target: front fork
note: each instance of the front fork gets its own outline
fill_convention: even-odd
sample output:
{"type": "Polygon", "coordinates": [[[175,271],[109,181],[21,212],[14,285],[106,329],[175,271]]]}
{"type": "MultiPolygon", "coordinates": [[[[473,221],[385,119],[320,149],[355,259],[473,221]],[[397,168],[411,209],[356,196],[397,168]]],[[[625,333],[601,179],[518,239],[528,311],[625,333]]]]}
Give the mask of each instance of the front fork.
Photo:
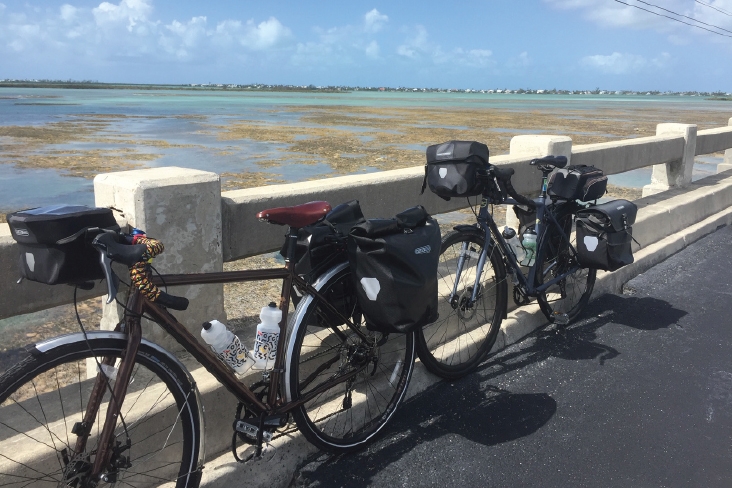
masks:
{"type": "MultiPolygon", "coordinates": [[[[127,347],[123,353],[116,376],[115,385],[111,387],[105,368],[99,371],[80,428],[75,446],[75,453],[80,454],[86,452],[86,446],[105,393],[111,389],[111,394],[102,431],[99,437],[93,465],[88,478],[88,486],[95,486],[100,480],[113,481],[104,479],[107,474],[103,473],[108,466],[114,453],[116,438],[114,434],[121,411],[122,406],[132,374],[137,353],[142,338],[140,318],[142,310],[142,302],[138,296],[132,303],[132,313],[126,319],[127,347]]],[[[101,359],[101,365],[114,366],[115,358],[110,357],[101,359]]]]}
{"type": "Polygon", "coordinates": [[[478,263],[476,268],[476,272],[474,284],[472,289],[470,298],[466,304],[459,303],[460,299],[458,292],[461,275],[466,261],[468,257],[475,257],[475,252],[470,249],[471,242],[463,242],[457,265],[455,281],[453,287],[450,297],[450,303],[454,309],[463,306],[469,310],[478,299],[481,292],[480,286],[482,273],[488,254],[488,250],[493,247],[489,239],[478,257],[478,263]]]}

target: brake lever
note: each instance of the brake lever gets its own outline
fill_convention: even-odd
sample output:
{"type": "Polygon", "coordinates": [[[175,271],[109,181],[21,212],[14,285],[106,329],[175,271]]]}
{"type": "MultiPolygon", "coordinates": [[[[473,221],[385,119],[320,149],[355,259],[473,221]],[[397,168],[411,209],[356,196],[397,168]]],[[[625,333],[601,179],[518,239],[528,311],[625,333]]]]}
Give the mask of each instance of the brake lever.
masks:
{"type": "Polygon", "coordinates": [[[112,303],[115,299],[118,292],[118,288],[117,277],[114,273],[111,267],[112,260],[109,258],[105,252],[100,252],[100,262],[104,271],[105,277],[107,285],[108,296],[106,302],[108,304],[112,303]]]}

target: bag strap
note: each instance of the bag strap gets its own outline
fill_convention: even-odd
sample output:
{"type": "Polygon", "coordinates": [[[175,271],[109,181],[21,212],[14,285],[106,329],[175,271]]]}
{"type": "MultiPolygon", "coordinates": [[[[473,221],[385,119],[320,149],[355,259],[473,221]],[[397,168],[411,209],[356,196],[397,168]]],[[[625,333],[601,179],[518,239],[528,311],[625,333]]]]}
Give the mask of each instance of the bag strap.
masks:
{"type": "Polygon", "coordinates": [[[622,221],[624,228],[623,230],[630,235],[631,239],[642,249],[642,245],[636,240],[628,230],[631,226],[628,225],[627,219],[627,215],[628,214],[624,213],[620,216],[622,217],[622,221]]]}
{"type": "Polygon", "coordinates": [[[427,182],[428,170],[428,166],[429,165],[425,164],[425,173],[423,181],[421,190],[420,195],[424,194],[425,188],[426,190],[427,182]]]}

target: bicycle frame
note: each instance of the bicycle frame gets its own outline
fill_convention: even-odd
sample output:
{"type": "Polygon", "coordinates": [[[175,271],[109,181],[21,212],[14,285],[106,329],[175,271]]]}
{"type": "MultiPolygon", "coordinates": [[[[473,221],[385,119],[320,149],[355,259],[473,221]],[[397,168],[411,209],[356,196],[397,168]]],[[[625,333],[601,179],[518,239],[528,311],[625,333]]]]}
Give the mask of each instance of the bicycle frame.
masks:
{"type": "MultiPolygon", "coordinates": [[[[537,296],[576,271],[579,267],[574,267],[537,287],[534,286],[538,260],[528,269],[528,276],[524,274],[513,252],[503,236],[488,209],[490,200],[484,191],[477,218],[477,222],[484,233],[485,245],[478,259],[476,274],[470,302],[475,303],[480,292],[480,285],[483,268],[488,257],[488,252],[493,250],[495,243],[497,243],[509,266],[510,265],[519,285],[525,290],[527,296],[537,296]]],[[[547,224],[552,224],[573,251],[576,252],[570,241],[569,237],[560,226],[552,212],[547,211],[546,200],[547,196],[548,172],[543,170],[542,186],[540,196],[534,200],[536,207],[536,215],[535,229],[537,236],[537,254],[541,243],[545,240],[550,228],[547,224]]],[[[457,265],[457,273],[451,297],[456,297],[466,254],[468,252],[467,243],[463,243],[463,247],[457,265]]],[[[516,199],[508,198],[501,204],[508,205],[521,205],[516,199]]]]}
{"type": "MultiPolygon", "coordinates": [[[[116,380],[111,396],[104,425],[98,443],[99,447],[91,473],[92,479],[97,479],[108,463],[112,452],[114,433],[131,377],[135,358],[142,338],[141,316],[148,315],[169,334],[241,402],[260,419],[259,435],[261,436],[265,416],[282,416],[313,398],[336,382],[345,382],[359,373],[361,369],[355,369],[313,390],[296,401],[287,402],[282,395],[278,395],[286,360],[285,347],[290,296],[294,286],[311,295],[330,313],[334,314],[356,334],[364,340],[368,340],[367,336],[351,321],[350,317],[345,317],[334,307],[310,284],[294,272],[293,258],[298,229],[291,228],[288,237],[288,258],[283,268],[191,274],[163,275],[152,280],[157,285],[170,286],[225,283],[279,279],[283,280],[280,302],[282,317],[274,367],[269,372],[269,395],[264,403],[219,360],[208,347],[203,345],[165,308],[149,300],[133,287],[128,298],[124,322],[120,323],[115,330],[125,333],[128,338],[127,346],[119,364],[116,380]]],[[[90,427],[96,418],[105,390],[109,387],[107,377],[99,371],[82,424],[87,428],[77,439],[76,452],[84,452],[91,431],[90,427]]],[[[105,358],[102,362],[109,365],[114,364],[114,358],[105,358]]],[[[335,333],[342,335],[337,329],[333,328],[335,333]]]]}

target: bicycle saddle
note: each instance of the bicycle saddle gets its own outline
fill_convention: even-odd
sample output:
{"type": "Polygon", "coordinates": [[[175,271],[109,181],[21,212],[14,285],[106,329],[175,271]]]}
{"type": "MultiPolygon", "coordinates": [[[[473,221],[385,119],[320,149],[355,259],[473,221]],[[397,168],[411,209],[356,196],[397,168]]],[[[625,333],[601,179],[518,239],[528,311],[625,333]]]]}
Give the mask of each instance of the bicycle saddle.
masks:
{"type": "Polygon", "coordinates": [[[330,203],[323,201],[315,201],[299,205],[288,207],[280,207],[261,211],[255,215],[259,220],[278,225],[286,225],[296,228],[300,228],[315,223],[326,215],[331,209],[330,203]]]}
{"type": "Polygon", "coordinates": [[[560,169],[565,167],[568,161],[566,156],[553,156],[549,155],[542,158],[534,159],[529,163],[533,166],[543,164],[550,165],[560,169]]]}

